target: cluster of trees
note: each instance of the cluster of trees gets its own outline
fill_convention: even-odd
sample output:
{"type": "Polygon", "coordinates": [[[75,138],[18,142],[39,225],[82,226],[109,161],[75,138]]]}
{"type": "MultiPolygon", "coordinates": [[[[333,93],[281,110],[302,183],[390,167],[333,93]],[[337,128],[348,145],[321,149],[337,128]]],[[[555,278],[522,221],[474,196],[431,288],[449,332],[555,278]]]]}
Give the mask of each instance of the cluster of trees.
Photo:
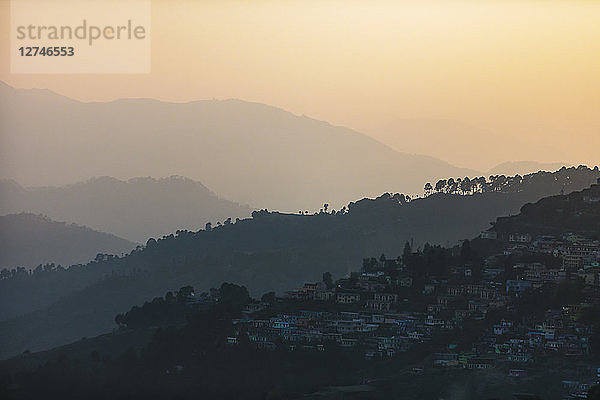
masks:
{"type": "Polygon", "coordinates": [[[452,178],[439,180],[435,185],[430,182],[426,183],[424,187],[425,196],[428,196],[434,193],[440,193],[470,195],[476,193],[487,193],[491,192],[514,193],[533,189],[538,191],[540,187],[551,185],[560,187],[564,192],[582,180],[589,181],[590,177],[597,176],[599,171],[597,166],[593,169],[583,166],[568,168],[564,167],[558,171],[554,172],[546,172],[542,171],[522,176],[518,174],[514,176],[496,175],[492,175],[488,178],[483,176],[472,178],[467,177],[463,178],[452,178]]]}
{"type": "MultiPolygon", "coordinates": [[[[31,278],[40,278],[45,275],[56,273],[62,273],[68,271],[80,270],[85,265],[81,264],[75,264],[69,267],[64,267],[60,264],[50,263],[40,264],[37,267],[29,269],[24,267],[8,268],[3,268],[0,272],[0,280],[10,279],[31,278]]],[[[88,263],[90,265],[105,263],[109,263],[120,258],[119,256],[110,254],[98,253],[93,260],[88,263]]],[[[140,248],[138,245],[138,251],[140,248]]]]}
{"type": "Polygon", "coordinates": [[[481,261],[477,251],[472,248],[469,240],[463,240],[461,245],[454,248],[448,248],[427,243],[421,248],[413,249],[413,245],[407,241],[405,243],[402,255],[395,258],[387,258],[383,253],[379,258],[371,257],[363,259],[361,272],[383,271],[390,272],[396,270],[405,269],[413,275],[417,276],[429,274],[439,277],[446,277],[449,265],[457,265],[481,261]]]}
{"type": "Polygon", "coordinates": [[[208,306],[218,302],[225,310],[239,310],[251,300],[247,287],[229,283],[224,283],[218,288],[211,288],[209,292],[197,294],[192,286],[188,285],[181,288],[175,292],[168,291],[164,297],[156,297],[150,302],[145,302],[141,307],[133,306],[128,312],[117,314],[113,320],[121,327],[134,328],[141,328],[153,326],[170,326],[183,324],[186,320],[186,316],[200,309],[202,305],[208,306]]]}
{"type": "Polygon", "coordinates": [[[46,264],[41,264],[36,267],[32,269],[28,269],[24,267],[8,268],[3,268],[0,272],[0,280],[10,279],[31,278],[39,278],[44,275],[55,273],[59,273],[67,271],[68,269],[59,264],[51,263],[46,264]]]}
{"type": "Polygon", "coordinates": [[[116,324],[122,327],[135,328],[153,326],[162,326],[175,325],[186,321],[184,320],[187,302],[194,294],[194,290],[192,286],[185,286],[174,293],[170,291],[166,293],[164,297],[156,297],[150,302],[146,302],[140,307],[134,306],[127,312],[116,315],[114,319],[116,324]]]}

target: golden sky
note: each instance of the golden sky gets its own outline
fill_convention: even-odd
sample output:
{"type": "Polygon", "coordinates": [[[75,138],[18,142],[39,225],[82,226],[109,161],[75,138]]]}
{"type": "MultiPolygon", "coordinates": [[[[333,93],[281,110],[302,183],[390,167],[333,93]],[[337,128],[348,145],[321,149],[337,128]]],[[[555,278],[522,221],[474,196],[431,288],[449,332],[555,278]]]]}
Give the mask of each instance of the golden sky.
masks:
{"type": "MultiPolygon", "coordinates": [[[[5,0],[0,3],[1,48],[0,79],[14,86],[46,88],[85,101],[133,97],[148,97],[172,101],[234,98],[262,102],[367,133],[397,149],[411,151],[402,120],[411,119],[455,120],[473,127],[473,136],[456,137],[456,147],[478,140],[477,148],[483,153],[489,135],[504,137],[507,143],[518,139],[524,149],[515,158],[597,164],[600,145],[600,1],[451,1],[351,1],[206,1],[156,0],[152,2],[152,73],[137,75],[22,75],[10,73],[9,3],[5,0]]],[[[457,159],[455,149],[449,148],[445,159],[462,166],[485,169],[488,157],[473,155],[473,159],[457,159]]]]}

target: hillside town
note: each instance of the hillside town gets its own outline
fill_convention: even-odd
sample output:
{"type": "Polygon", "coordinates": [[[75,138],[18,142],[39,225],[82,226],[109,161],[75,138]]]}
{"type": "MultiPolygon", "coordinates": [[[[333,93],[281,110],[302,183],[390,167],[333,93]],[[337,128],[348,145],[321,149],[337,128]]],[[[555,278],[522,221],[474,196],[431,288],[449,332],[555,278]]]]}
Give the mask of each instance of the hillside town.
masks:
{"type": "MultiPolygon", "coordinates": [[[[588,389],[599,381],[600,366],[590,361],[595,320],[587,315],[600,305],[600,242],[598,238],[570,232],[538,236],[526,231],[500,234],[492,228],[470,243],[466,241],[452,252],[467,252],[473,247],[496,249],[479,261],[470,260],[447,266],[444,274],[429,273],[416,275],[408,260],[424,253],[407,245],[404,255],[393,259],[384,257],[365,259],[360,270],[334,282],[326,272],[321,281],[308,283],[277,298],[273,293],[247,305],[242,317],[233,321],[234,329],[226,340],[232,347],[244,342],[263,350],[322,351],[332,346],[358,351],[367,360],[389,358],[424,346],[431,353],[426,362],[412,366],[411,373],[421,374],[428,370],[452,369],[489,370],[500,371],[511,379],[525,379],[543,366],[554,365],[564,371],[563,387],[565,399],[585,398],[588,389]],[[577,293],[572,302],[565,304],[531,300],[557,291],[561,301],[569,299],[560,296],[560,288],[570,288],[569,293],[577,293]],[[537,311],[529,308],[530,303],[541,304],[543,308],[537,311]],[[477,332],[477,336],[461,335],[467,325],[469,332],[477,332]]],[[[585,201],[598,202],[598,198],[586,197],[585,201]]]]}

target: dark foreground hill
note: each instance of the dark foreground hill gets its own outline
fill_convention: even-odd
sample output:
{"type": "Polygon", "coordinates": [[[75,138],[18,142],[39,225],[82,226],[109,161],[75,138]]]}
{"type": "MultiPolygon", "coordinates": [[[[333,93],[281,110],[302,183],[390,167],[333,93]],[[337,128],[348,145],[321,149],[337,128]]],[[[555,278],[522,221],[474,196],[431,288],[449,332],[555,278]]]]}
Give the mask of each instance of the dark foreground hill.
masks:
{"type": "Polygon", "coordinates": [[[53,263],[68,266],[74,264],[86,263],[91,260],[99,253],[114,254],[119,255],[129,252],[136,247],[135,243],[129,241],[107,233],[99,232],[83,226],[54,221],[47,217],[40,215],[25,213],[0,216],[0,242],[2,246],[0,253],[0,269],[20,267],[33,268],[41,264],[53,263]]]}
{"type": "Polygon", "coordinates": [[[0,181],[0,213],[30,212],[43,214],[55,219],[78,223],[142,243],[152,236],[161,236],[182,229],[200,230],[207,222],[249,216],[251,211],[248,207],[220,198],[201,183],[181,177],[173,176],[165,179],[137,178],[124,181],[108,177],[93,178],[87,181],[61,187],[49,187],[25,188],[13,181],[0,181]]]}
{"type": "Polygon", "coordinates": [[[19,274],[0,281],[0,301],[25,305],[19,310],[4,311],[0,325],[0,355],[4,357],[27,350],[37,350],[63,344],[83,336],[95,335],[112,328],[114,315],[134,305],[189,283],[201,291],[228,281],[246,285],[254,296],[269,290],[286,290],[305,281],[319,280],[323,271],[330,271],[336,278],[356,269],[357,264],[367,255],[400,254],[406,241],[412,242],[415,248],[427,242],[432,244],[453,245],[462,239],[475,237],[499,216],[517,213],[523,204],[536,201],[545,195],[555,195],[562,191],[581,190],[597,180],[600,172],[582,167],[515,178],[495,178],[491,181],[478,180],[481,192],[465,195],[439,192],[426,198],[407,201],[406,196],[385,194],[376,199],[362,199],[335,213],[325,212],[309,215],[256,211],[252,218],[224,224],[195,232],[181,231],[158,240],[150,239],[144,247],[125,257],[101,257],[88,265],[57,271],[45,271],[32,275],[19,274]]]}

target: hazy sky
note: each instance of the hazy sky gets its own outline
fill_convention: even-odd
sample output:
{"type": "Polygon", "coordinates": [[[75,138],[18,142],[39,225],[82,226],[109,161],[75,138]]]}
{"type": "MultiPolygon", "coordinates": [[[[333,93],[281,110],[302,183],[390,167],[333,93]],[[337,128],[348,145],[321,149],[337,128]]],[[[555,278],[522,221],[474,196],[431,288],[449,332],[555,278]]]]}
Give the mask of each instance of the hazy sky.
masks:
{"type": "MultiPolygon", "coordinates": [[[[598,164],[600,143],[600,1],[429,1],[425,0],[403,1],[152,1],[152,74],[143,75],[16,75],[10,73],[8,36],[9,18],[8,1],[1,0],[0,79],[16,87],[42,87],[82,100],[107,100],[124,97],[149,97],[173,101],[215,98],[237,98],[261,102],[362,131],[398,149],[425,152],[423,143],[416,147],[408,144],[405,120],[457,120],[466,128],[448,131],[456,136],[456,146],[475,145],[472,160],[464,159],[450,145],[444,158],[461,166],[488,168],[485,146],[494,134],[507,139],[508,146],[516,139],[525,150],[515,153],[515,158],[598,164]]],[[[432,154],[442,158],[439,148],[432,154]]]]}

